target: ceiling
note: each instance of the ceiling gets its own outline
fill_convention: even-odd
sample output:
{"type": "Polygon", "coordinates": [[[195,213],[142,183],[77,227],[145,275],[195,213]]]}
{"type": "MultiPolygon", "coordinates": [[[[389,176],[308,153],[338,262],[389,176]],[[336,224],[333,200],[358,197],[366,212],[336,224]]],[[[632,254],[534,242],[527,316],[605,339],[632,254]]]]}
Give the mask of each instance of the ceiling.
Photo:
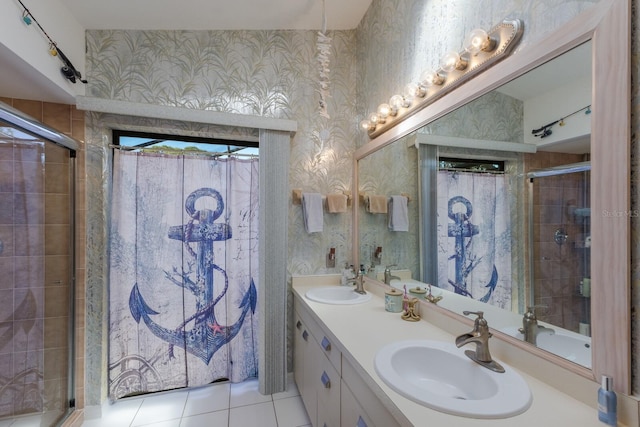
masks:
{"type": "Polygon", "coordinates": [[[229,1],[205,0],[58,0],[66,5],[79,23],[86,29],[203,30],[273,30],[278,29],[313,30],[322,29],[323,4],[324,2],[327,18],[327,29],[344,30],[356,28],[371,3],[371,0],[237,0],[229,1]]]}
{"type": "MultiPolygon", "coordinates": [[[[60,0],[84,29],[195,30],[320,30],[323,26],[323,0],[237,0],[223,2],[217,0],[60,0]]],[[[63,90],[53,85],[36,70],[0,43],[0,96],[53,102],[70,103],[74,102],[63,90]]],[[[324,0],[324,8],[326,12],[326,28],[330,30],[342,30],[355,29],[368,9],[372,0],[324,0]]],[[[25,6],[29,6],[30,0],[25,0],[25,6]]]]}

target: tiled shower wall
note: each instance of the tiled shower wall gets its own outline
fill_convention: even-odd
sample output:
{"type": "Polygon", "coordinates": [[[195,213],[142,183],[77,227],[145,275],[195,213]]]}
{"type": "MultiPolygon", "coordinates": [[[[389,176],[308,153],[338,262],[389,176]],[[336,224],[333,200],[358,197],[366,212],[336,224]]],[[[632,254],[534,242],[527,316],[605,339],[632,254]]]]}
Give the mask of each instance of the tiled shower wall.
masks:
{"type": "MultiPolygon", "coordinates": [[[[40,325],[43,340],[40,349],[44,355],[43,378],[46,396],[59,396],[50,401],[44,401],[45,408],[66,408],[66,393],[62,393],[67,387],[66,367],[68,342],[66,331],[69,309],[68,300],[70,289],[63,284],[72,273],[68,271],[69,243],[69,206],[71,186],[68,165],[68,151],[48,143],[45,148],[45,173],[40,188],[45,200],[46,214],[41,211],[44,243],[42,254],[42,268],[36,278],[44,287],[33,292],[38,301],[41,297],[45,302],[35,319],[23,319],[40,325]]],[[[1,101],[25,113],[39,121],[81,142],[77,151],[75,191],[76,204],[75,219],[76,223],[75,320],[75,338],[76,342],[75,369],[76,385],[75,400],[76,408],[84,407],[84,344],[85,234],[85,209],[84,136],[84,114],[70,105],[0,97],[1,101]]],[[[19,153],[12,158],[17,162],[38,160],[19,153]]],[[[14,280],[16,287],[24,286],[24,279],[16,272],[14,280]]],[[[22,300],[16,296],[16,304],[22,300]]],[[[2,159],[8,159],[4,152],[2,159]]]]}
{"type": "MultiPolygon", "coordinates": [[[[588,324],[590,318],[589,311],[590,301],[579,293],[580,283],[585,277],[589,278],[589,248],[585,248],[585,226],[588,231],[589,217],[576,214],[582,208],[589,207],[588,192],[588,176],[586,180],[583,172],[534,179],[532,188],[534,211],[533,223],[534,227],[533,240],[533,285],[534,299],[533,304],[542,306],[537,310],[537,318],[579,333],[580,323],[588,324]],[[555,241],[555,231],[562,228],[568,237],[561,245],[555,241]]],[[[524,155],[527,171],[581,162],[585,160],[584,155],[544,152],[524,155]]]]}

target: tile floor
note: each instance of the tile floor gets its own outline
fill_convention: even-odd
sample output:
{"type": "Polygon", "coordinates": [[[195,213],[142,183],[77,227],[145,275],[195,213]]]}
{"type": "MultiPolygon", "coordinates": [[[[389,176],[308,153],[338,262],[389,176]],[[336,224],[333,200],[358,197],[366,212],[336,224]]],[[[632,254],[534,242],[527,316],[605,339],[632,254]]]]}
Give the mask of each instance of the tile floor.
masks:
{"type": "Polygon", "coordinates": [[[100,419],[85,420],[81,427],[134,427],[139,426],[162,427],[245,427],[249,426],[272,427],[293,427],[312,426],[292,376],[289,376],[287,388],[285,392],[265,396],[258,393],[258,380],[253,380],[236,384],[220,383],[192,389],[166,392],[120,400],[109,406],[100,419]]]}

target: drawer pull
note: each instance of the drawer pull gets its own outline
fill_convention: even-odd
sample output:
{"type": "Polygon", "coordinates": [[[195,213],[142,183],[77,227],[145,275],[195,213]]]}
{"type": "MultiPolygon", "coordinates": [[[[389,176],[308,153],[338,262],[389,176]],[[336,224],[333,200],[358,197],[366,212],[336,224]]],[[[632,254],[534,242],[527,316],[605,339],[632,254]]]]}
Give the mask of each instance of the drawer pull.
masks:
{"type": "Polygon", "coordinates": [[[325,388],[327,388],[327,389],[331,387],[331,384],[330,379],[327,373],[323,371],[323,373],[321,377],[321,380],[325,388]]]}
{"type": "Polygon", "coordinates": [[[308,339],[308,333],[305,329],[305,331],[303,331],[302,336],[305,341],[309,340],[308,339]]]}
{"type": "Polygon", "coordinates": [[[331,351],[331,344],[329,340],[325,337],[323,337],[321,344],[325,351],[331,351]]]}
{"type": "Polygon", "coordinates": [[[363,420],[361,416],[359,416],[358,421],[356,427],[367,427],[367,425],[365,421],[363,420]]]}
{"type": "Polygon", "coordinates": [[[300,320],[298,320],[296,324],[296,328],[299,329],[301,328],[302,324],[300,320]]]}

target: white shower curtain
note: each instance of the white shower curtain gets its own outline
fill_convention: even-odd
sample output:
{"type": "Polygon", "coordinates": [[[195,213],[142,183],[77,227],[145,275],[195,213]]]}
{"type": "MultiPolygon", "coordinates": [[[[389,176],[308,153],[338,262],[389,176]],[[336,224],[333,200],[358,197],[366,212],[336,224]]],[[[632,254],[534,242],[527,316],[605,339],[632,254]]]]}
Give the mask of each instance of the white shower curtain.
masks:
{"type": "Polygon", "coordinates": [[[258,271],[258,159],[215,159],[211,157],[129,153],[116,150],[114,157],[113,187],[111,213],[109,299],[109,389],[112,400],[128,395],[206,384],[223,378],[238,382],[258,375],[256,294],[258,271]]]}
{"type": "Polygon", "coordinates": [[[506,175],[500,174],[479,173],[439,170],[438,175],[437,201],[438,219],[438,286],[451,291],[504,308],[511,309],[511,228],[506,175]]]}

